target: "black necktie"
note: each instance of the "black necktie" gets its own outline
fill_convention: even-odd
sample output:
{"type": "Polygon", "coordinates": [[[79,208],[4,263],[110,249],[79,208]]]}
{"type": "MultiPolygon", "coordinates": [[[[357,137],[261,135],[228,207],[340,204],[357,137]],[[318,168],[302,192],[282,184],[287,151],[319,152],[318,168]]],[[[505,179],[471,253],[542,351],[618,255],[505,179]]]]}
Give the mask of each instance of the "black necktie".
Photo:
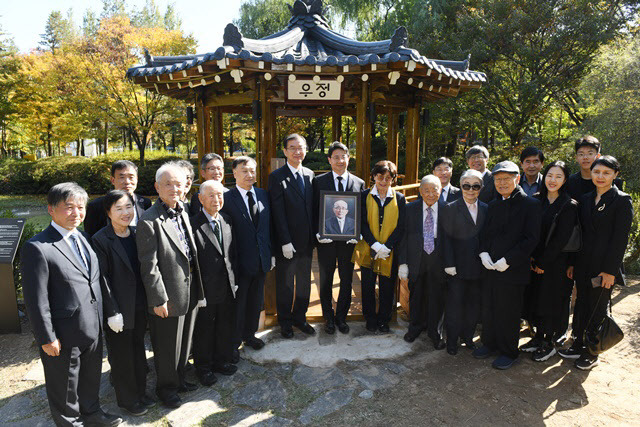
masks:
{"type": "Polygon", "coordinates": [[[250,190],[249,192],[247,192],[249,211],[250,216],[254,226],[257,226],[258,222],[258,214],[259,214],[257,206],[254,199],[253,194],[250,190]]]}
{"type": "Polygon", "coordinates": [[[305,187],[301,172],[297,172],[296,174],[297,178],[296,177],[297,182],[302,194],[304,194],[305,187]]]}
{"type": "Polygon", "coordinates": [[[217,220],[212,220],[213,226],[213,231],[216,238],[218,242],[221,249],[223,248],[222,244],[222,240],[220,226],[217,220]]]}
{"type": "Polygon", "coordinates": [[[339,175],[336,179],[338,180],[338,191],[340,192],[344,192],[344,187],[342,183],[343,178],[340,176],[339,175]]]}

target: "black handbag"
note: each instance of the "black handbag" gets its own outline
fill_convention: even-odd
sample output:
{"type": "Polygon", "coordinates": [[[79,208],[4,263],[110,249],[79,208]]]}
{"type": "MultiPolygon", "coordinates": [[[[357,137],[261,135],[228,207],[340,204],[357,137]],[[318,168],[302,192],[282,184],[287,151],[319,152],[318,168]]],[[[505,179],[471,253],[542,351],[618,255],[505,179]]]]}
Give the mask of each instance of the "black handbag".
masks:
{"type": "MultiPolygon", "coordinates": [[[[582,232],[579,217],[576,217],[576,222],[573,227],[572,232],[569,239],[561,251],[566,253],[573,252],[579,252],[582,247],[582,232]]],[[[567,203],[571,203],[570,199],[563,206],[560,210],[554,217],[552,224],[546,238],[545,245],[549,245],[548,244],[555,231],[557,223],[557,219],[560,214],[565,207],[567,203]]]]}
{"type": "MultiPolygon", "coordinates": [[[[592,313],[584,333],[583,340],[588,351],[593,355],[598,355],[608,350],[621,341],[624,337],[624,333],[614,320],[612,317],[611,306],[611,298],[609,301],[609,314],[606,314],[597,326],[590,331],[589,325],[590,325],[596,310],[592,313]]],[[[604,289],[598,298],[596,305],[597,308],[604,289]]]]}

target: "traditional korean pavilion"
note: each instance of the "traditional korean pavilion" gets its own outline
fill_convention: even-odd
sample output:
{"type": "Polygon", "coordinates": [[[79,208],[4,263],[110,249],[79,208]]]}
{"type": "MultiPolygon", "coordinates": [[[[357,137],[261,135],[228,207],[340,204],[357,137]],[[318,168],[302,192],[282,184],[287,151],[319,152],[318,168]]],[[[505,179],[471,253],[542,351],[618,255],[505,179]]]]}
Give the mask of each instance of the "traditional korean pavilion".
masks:
{"type": "Polygon", "coordinates": [[[322,0],[297,0],[289,6],[292,16],[285,30],[258,40],[245,38],[234,24],[228,24],[224,31],[223,45],[214,52],[192,55],[155,57],[145,51],[146,63],[129,69],[125,75],[134,82],[148,89],[195,105],[199,159],[208,151],[224,155],[222,116],[226,112],[252,114],[256,131],[256,159],[259,166],[258,185],[265,187],[274,163],[277,147],[275,120],[277,116],[300,117],[332,116],[333,140],[341,140],[341,116],[353,116],[356,120],[356,174],[368,181],[371,153],[371,125],[377,114],[388,114],[387,158],[397,163],[398,152],[399,114],[406,112],[406,162],[403,185],[418,182],[421,110],[424,104],[460,94],[471,89],[480,88],[486,77],[484,73],[469,70],[469,60],[451,61],[429,59],[407,46],[407,31],[403,26],[397,29],[391,39],[374,42],[357,41],[332,31],[323,14],[322,0]]]}

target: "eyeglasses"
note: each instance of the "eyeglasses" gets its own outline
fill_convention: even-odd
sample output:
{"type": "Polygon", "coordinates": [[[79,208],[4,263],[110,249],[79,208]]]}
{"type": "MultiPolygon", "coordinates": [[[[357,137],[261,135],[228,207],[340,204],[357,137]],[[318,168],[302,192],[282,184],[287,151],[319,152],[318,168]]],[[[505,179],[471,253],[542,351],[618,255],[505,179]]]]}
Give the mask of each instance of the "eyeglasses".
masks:
{"type": "Polygon", "coordinates": [[[463,190],[467,191],[471,190],[478,191],[482,188],[482,185],[478,184],[473,184],[473,185],[464,183],[466,184],[462,184],[461,187],[463,190]]]}
{"type": "Polygon", "coordinates": [[[475,161],[480,160],[484,160],[487,158],[482,154],[476,154],[478,155],[473,155],[469,157],[469,160],[475,161]]]}

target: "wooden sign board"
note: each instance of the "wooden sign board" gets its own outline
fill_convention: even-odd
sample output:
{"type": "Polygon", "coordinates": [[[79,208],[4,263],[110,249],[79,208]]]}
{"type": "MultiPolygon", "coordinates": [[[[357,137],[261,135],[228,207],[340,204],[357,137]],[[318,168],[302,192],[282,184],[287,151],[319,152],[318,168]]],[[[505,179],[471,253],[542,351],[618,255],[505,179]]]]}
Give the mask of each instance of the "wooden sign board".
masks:
{"type": "Polygon", "coordinates": [[[343,97],[342,83],[334,79],[321,79],[317,81],[310,79],[305,79],[299,78],[294,81],[289,80],[286,89],[286,101],[290,103],[309,104],[338,104],[342,103],[343,97]]]}

